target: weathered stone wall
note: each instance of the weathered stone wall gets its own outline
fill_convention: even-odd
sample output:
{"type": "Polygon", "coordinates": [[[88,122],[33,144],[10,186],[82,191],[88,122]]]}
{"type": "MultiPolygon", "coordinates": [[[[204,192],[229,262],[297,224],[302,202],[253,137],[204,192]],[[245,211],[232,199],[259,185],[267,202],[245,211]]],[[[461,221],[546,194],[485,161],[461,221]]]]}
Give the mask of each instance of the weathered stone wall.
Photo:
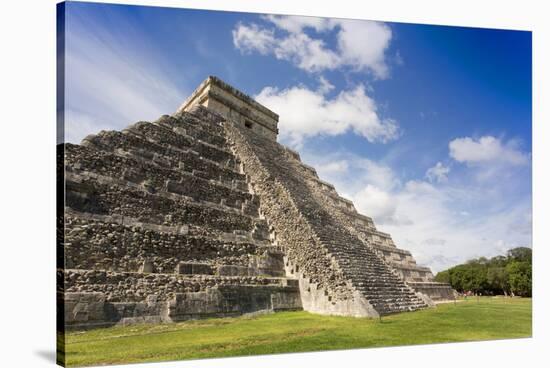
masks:
{"type": "Polygon", "coordinates": [[[247,180],[229,147],[218,115],[198,106],[190,111],[163,117],[153,123],[139,122],[120,132],[104,132],[86,137],[81,145],[64,144],[65,214],[60,226],[62,236],[58,282],[65,324],[70,328],[86,328],[128,323],[159,322],[214,316],[227,316],[263,310],[292,310],[301,308],[298,284],[286,279],[282,249],[269,241],[267,224],[259,215],[259,199],[250,192],[247,180]]]}
{"type": "Polygon", "coordinates": [[[152,141],[160,145],[169,146],[177,149],[190,150],[196,152],[201,156],[222,165],[230,167],[235,165],[234,158],[231,153],[225,150],[223,146],[218,146],[212,143],[201,141],[186,135],[181,131],[177,131],[175,127],[171,129],[164,124],[145,122],[139,122],[128,127],[123,131],[129,134],[133,134],[146,140],[152,141]]]}
{"type": "Polygon", "coordinates": [[[226,232],[237,230],[252,232],[255,227],[262,226],[261,221],[245,214],[236,209],[220,205],[197,202],[180,195],[173,195],[167,192],[151,193],[147,190],[130,182],[123,183],[117,180],[93,175],[68,175],[66,181],[66,205],[76,211],[104,215],[116,215],[134,218],[142,221],[156,224],[173,226],[189,224],[202,225],[226,232]]]}
{"type": "Polygon", "coordinates": [[[199,153],[191,149],[181,149],[156,142],[149,141],[139,136],[132,134],[113,131],[101,132],[98,135],[86,137],[81,146],[96,148],[106,152],[121,152],[156,163],[178,169],[182,172],[194,173],[206,179],[213,179],[228,183],[235,181],[245,181],[244,176],[236,171],[231,166],[223,165],[219,163],[201,156],[199,153]]]}
{"type": "Polygon", "coordinates": [[[144,301],[153,294],[157,300],[168,300],[177,293],[205,291],[209,288],[220,286],[250,285],[263,286],[267,285],[286,286],[288,282],[285,278],[254,276],[227,276],[205,275],[162,274],[154,273],[117,272],[98,270],[76,270],[66,269],[64,275],[64,284],[66,292],[104,292],[106,302],[133,302],[144,301]]]}
{"type": "Polygon", "coordinates": [[[196,276],[99,271],[89,270],[66,270],[58,272],[58,284],[64,286],[64,304],[65,326],[69,328],[90,328],[132,323],[155,323],[177,321],[195,318],[232,316],[258,311],[301,310],[301,301],[297,282],[283,278],[252,277],[248,276],[228,277],[209,275],[196,276]]]}
{"type": "Polygon", "coordinates": [[[239,182],[223,183],[212,179],[208,180],[194,174],[174,170],[168,166],[161,166],[150,161],[146,161],[90,149],[85,147],[68,144],[66,148],[67,155],[66,170],[76,174],[83,172],[130,182],[138,186],[140,185],[151,191],[163,191],[188,197],[198,201],[203,201],[220,204],[239,209],[243,209],[250,213],[257,213],[258,200],[247,192],[246,182],[239,182]]]}
{"type": "Polygon", "coordinates": [[[444,301],[455,300],[457,296],[456,291],[451,288],[449,284],[445,283],[424,281],[420,282],[415,282],[409,281],[408,284],[417,291],[427,296],[432,300],[436,302],[440,301],[444,301]]]}
{"type": "Polygon", "coordinates": [[[81,325],[85,325],[91,327],[100,327],[104,325],[106,320],[105,305],[105,297],[103,293],[97,292],[90,292],[86,293],[64,293],[65,313],[65,325],[68,327],[81,325]]]}
{"type": "Polygon", "coordinates": [[[76,329],[91,328],[138,323],[149,323],[176,322],[191,319],[214,317],[227,317],[262,311],[284,311],[301,309],[301,301],[298,287],[290,285],[262,285],[238,284],[218,286],[195,292],[174,293],[167,299],[159,299],[154,295],[150,295],[143,301],[108,301],[103,292],[65,292],[65,326],[69,329],[76,329]]]}
{"type": "Polygon", "coordinates": [[[197,106],[203,106],[208,108],[209,110],[214,111],[233,123],[250,129],[256,133],[269,139],[275,141],[278,133],[278,115],[258,103],[248,96],[215,77],[210,76],[202,83],[184,103],[178,111],[189,111],[197,106]]]}
{"type": "Polygon", "coordinates": [[[250,285],[242,285],[240,286],[226,286],[210,289],[204,292],[177,294],[169,303],[169,311],[168,316],[171,321],[179,321],[194,318],[235,316],[260,311],[274,311],[297,310],[302,309],[298,286],[293,286],[279,287],[275,286],[261,287],[250,285]]]}
{"type": "MultiPolygon", "coordinates": [[[[227,241],[222,236],[218,238],[210,236],[195,236],[188,234],[149,230],[138,226],[126,226],[116,223],[111,223],[67,216],[66,221],[66,238],[65,267],[80,269],[100,269],[104,270],[138,272],[142,268],[144,263],[149,263],[152,272],[163,273],[170,273],[175,272],[176,266],[182,262],[208,263],[215,267],[223,265],[232,265],[249,267],[252,262],[260,269],[277,269],[272,265],[265,265],[260,263],[267,255],[280,252],[262,242],[257,242],[247,238],[245,242],[227,241]]],[[[278,268],[282,271],[282,266],[278,268]]]]}

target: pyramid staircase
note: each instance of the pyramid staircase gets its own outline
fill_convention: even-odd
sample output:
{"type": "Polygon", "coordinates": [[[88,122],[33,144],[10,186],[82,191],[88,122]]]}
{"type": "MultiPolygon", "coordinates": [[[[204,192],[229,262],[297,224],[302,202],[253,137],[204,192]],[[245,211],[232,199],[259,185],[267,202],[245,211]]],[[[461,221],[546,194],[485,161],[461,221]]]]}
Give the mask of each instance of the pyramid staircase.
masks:
{"type": "Polygon", "coordinates": [[[300,169],[301,163],[295,158],[288,154],[288,150],[276,142],[267,139],[235,124],[224,124],[234,144],[233,149],[244,164],[244,170],[250,177],[253,184],[267,180],[282,187],[288,199],[287,208],[269,208],[264,198],[277,197],[273,189],[266,185],[258,185],[256,191],[261,199],[261,207],[271,227],[278,227],[277,235],[283,238],[278,242],[284,245],[287,256],[294,267],[303,270],[301,277],[318,282],[319,275],[309,271],[306,267],[325,258],[330,260],[332,274],[327,274],[322,283],[324,291],[333,307],[326,311],[331,314],[350,314],[350,298],[364,298],[375,312],[358,307],[351,311],[351,315],[382,315],[427,307],[425,301],[397,275],[375,251],[335,219],[335,212],[328,209],[308,185],[307,175],[300,169]],[[287,213],[298,213],[299,218],[305,223],[308,231],[322,251],[322,257],[308,250],[309,244],[295,240],[294,234],[282,234],[291,232],[285,224],[278,226],[277,221],[287,213]]]}

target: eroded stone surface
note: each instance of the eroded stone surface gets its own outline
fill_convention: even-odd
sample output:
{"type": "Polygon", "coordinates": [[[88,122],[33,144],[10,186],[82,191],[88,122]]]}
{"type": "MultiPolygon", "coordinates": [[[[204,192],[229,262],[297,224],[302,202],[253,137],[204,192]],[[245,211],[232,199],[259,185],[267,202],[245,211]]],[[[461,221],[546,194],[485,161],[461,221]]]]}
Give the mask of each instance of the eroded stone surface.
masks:
{"type": "Polygon", "coordinates": [[[352,202],[339,196],[332,185],[319,179],[314,168],[301,163],[299,154],[275,142],[278,116],[240,92],[216,79],[209,78],[174,116],[165,115],[154,122],[138,122],[121,131],[103,131],[85,138],[80,145],[65,144],[58,150],[65,177],[65,209],[59,221],[58,233],[60,241],[58,284],[65,324],[69,328],[82,328],[141,322],[166,322],[214,316],[229,316],[266,310],[271,311],[304,309],[318,313],[357,316],[375,316],[427,307],[431,302],[427,295],[437,300],[452,297],[452,291],[448,285],[434,282],[430,270],[417,265],[409,251],[397,249],[389,235],[377,230],[371,218],[357,213],[352,202]]]}

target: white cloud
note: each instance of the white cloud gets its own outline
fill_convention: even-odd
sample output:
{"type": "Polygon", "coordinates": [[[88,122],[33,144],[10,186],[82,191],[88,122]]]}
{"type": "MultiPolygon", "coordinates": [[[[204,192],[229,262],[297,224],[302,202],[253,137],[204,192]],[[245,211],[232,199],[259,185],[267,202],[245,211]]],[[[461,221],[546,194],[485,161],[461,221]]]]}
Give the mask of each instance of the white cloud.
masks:
{"type": "Polygon", "coordinates": [[[492,136],[483,136],[477,140],[470,137],[459,138],[455,139],[449,143],[449,148],[450,156],[457,161],[470,164],[497,163],[504,163],[514,165],[523,165],[529,163],[529,156],[520,151],[515,141],[511,141],[504,143],[499,139],[492,136]]]}
{"type": "Polygon", "coordinates": [[[126,37],[140,31],[130,24],[119,25],[120,33],[113,34],[86,19],[79,18],[75,15],[71,18],[72,22],[67,33],[65,62],[66,67],[65,132],[66,141],[77,143],[88,134],[95,133],[102,129],[121,129],[139,120],[154,120],[163,114],[175,111],[184,99],[186,93],[173,84],[163,65],[163,61],[153,58],[157,53],[148,48],[153,46],[143,43],[138,50],[128,48],[126,37]]]}
{"type": "Polygon", "coordinates": [[[382,23],[356,20],[343,20],[339,22],[341,29],[337,36],[338,40],[338,47],[341,53],[341,63],[350,65],[359,70],[371,69],[377,77],[383,78],[388,75],[388,68],[385,62],[385,52],[388,46],[392,36],[390,28],[382,23]]]}
{"type": "Polygon", "coordinates": [[[233,36],[233,42],[235,47],[244,52],[251,53],[249,52],[256,51],[263,55],[269,54],[273,48],[276,42],[273,30],[261,29],[257,24],[245,25],[240,22],[232,32],[233,36]]]}
{"type": "Polygon", "coordinates": [[[284,30],[290,33],[297,33],[301,32],[305,28],[312,28],[319,32],[325,31],[330,28],[331,28],[330,19],[324,18],[304,16],[287,16],[267,15],[262,17],[263,19],[268,21],[276,25],[280,29],[284,30]]]}
{"type": "Polygon", "coordinates": [[[402,185],[391,168],[387,166],[353,154],[340,152],[330,155],[320,155],[307,151],[302,154],[305,161],[311,163],[316,168],[320,178],[334,184],[340,194],[354,202],[358,211],[367,214],[376,219],[377,223],[384,223],[388,222],[406,224],[411,222],[408,218],[395,216],[397,201],[392,192],[402,185]]]}
{"type": "Polygon", "coordinates": [[[377,106],[374,100],[367,95],[364,86],[360,85],[353,89],[341,92],[332,99],[326,97],[327,86],[322,84],[316,92],[303,86],[298,86],[282,90],[272,87],[265,88],[254,98],[260,103],[277,112],[280,117],[279,125],[281,138],[296,148],[301,145],[304,138],[320,135],[339,135],[351,131],[366,138],[370,142],[386,142],[396,139],[399,133],[397,123],[391,119],[384,119],[379,116],[377,106]]]}
{"type": "Polygon", "coordinates": [[[317,72],[325,70],[333,70],[340,67],[346,66],[356,71],[368,71],[378,78],[386,78],[389,72],[385,54],[392,37],[391,29],[383,23],[363,20],[347,20],[293,16],[264,16],[263,19],[273,25],[276,29],[262,27],[254,23],[247,25],[239,22],[232,32],[234,45],[243,53],[256,51],[263,55],[272,54],[278,59],[289,61],[298,67],[309,72],[317,72]],[[335,48],[330,49],[320,36],[336,31],[336,43],[335,48]],[[316,37],[311,36],[304,31],[314,31],[316,37]]]}
{"type": "Polygon", "coordinates": [[[397,208],[397,202],[395,198],[387,192],[375,186],[369,184],[353,196],[353,201],[358,211],[374,218],[380,223],[390,222],[394,220],[396,208],[397,208]]]}
{"type": "Polygon", "coordinates": [[[345,173],[349,169],[349,165],[347,160],[340,160],[336,161],[332,161],[316,166],[316,171],[322,175],[328,175],[345,173]]]}
{"type": "MultiPolygon", "coordinates": [[[[436,272],[469,259],[481,256],[491,257],[502,253],[507,249],[518,246],[531,246],[531,234],[526,232],[511,230],[510,225],[520,222],[531,210],[529,198],[519,198],[507,199],[501,194],[498,201],[486,198],[485,192],[493,188],[478,186],[473,191],[463,185],[456,187],[448,185],[435,187],[424,181],[408,181],[403,188],[391,193],[396,203],[394,218],[409,218],[412,222],[408,227],[398,222],[386,221],[377,223],[380,229],[391,234],[398,247],[410,250],[419,263],[429,265],[436,272]],[[467,205],[470,215],[466,216],[458,215],[467,211],[456,211],[467,205]],[[438,239],[436,243],[429,239],[438,239]],[[502,246],[505,239],[506,246],[502,246]]],[[[493,182],[492,187],[499,185],[493,182]]]]}
{"type": "Polygon", "coordinates": [[[446,242],[446,240],[445,239],[433,238],[429,238],[424,240],[424,243],[428,245],[437,246],[444,246],[446,242]]]}
{"type": "Polygon", "coordinates": [[[335,69],[339,64],[339,56],[334,52],[327,49],[324,41],[317,39],[313,39],[304,33],[291,34],[287,38],[276,40],[276,46],[273,52],[278,59],[287,60],[292,62],[300,68],[310,72],[315,72],[327,69],[335,69]]]}
{"type": "Polygon", "coordinates": [[[438,162],[435,166],[428,169],[425,176],[430,180],[428,181],[441,183],[447,181],[447,176],[450,171],[450,168],[445,166],[440,162],[438,162]]]}
{"type": "MultiPolygon", "coordinates": [[[[524,172],[529,171],[527,166],[512,166],[485,181],[478,181],[473,174],[487,169],[467,166],[462,170],[432,170],[450,179],[438,181],[435,172],[433,183],[426,179],[402,180],[391,166],[347,152],[337,152],[329,154],[314,151],[310,149],[302,153],[303,160],[316,167],[321,178],[335,185],[337,191],[353,201],[359,212],[372,217],[380,230],[390,233],[398,247],[411,251],[418,263],[429,266],[436,272],[475,257],[483,256],[490,257],[501,254],[511,247],[531,245],[531,209],[530,182],[524,172]]],[[[436,169],[446,166],[435,164],[436,169]]]]}
{"type": "Polygon", "coordinates": [[[335,88],[327,79],[322,76],[319,79],[319,81],[320,85],[318,90],[319,92],[320,93],[324,95],[328,93],[334,89],[335,88]]]}
{"type": "Polygon", "coordinates": [[[357,161],[350,165],[364,172],[362,179],[365,182],[376,186],[386,191],[389,191],[399,186],[400,184],[393,171],[390,167],[380,164],[368,159],[363,158],[357,161]]]}
{"type": "Polygon", "coordinates": [[[390,191],[400,186],[400,182],[391,168],[387,166],[357,155],[345,152],[339,152],[328,155],[320,155],[310,151],[305,151],[303,155],[305,161],[313,165],[316,169],[321,179],[331,182],[340,187],[346,186],[348,192],[356,193],[368,185],[378,188],[383,191],[390,191]],[[353,177],[353,182],[348,181],[349,177],[353,177]]]}

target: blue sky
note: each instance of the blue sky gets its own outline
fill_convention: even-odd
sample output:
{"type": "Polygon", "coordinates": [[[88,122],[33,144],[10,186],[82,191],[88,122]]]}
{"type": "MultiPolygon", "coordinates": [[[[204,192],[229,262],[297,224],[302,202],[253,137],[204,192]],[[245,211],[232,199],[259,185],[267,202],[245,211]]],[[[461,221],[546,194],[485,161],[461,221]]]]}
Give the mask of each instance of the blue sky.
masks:
{"type": "Polygon", "coordinates": [[[390,232],[398,246],[412,251],[418,261],[437,271],[473,257],[498,255],[514,246],[531,246],[531,188],[532,182],[531,149],[531,33],[527,32],[304,17],[285,17],[240,13],[68,2],[66,20],[66,140],[77,143],[86,135],[102,129],[121,129],[138,120],[152,120],[174,111],[207,75],[215,75],[251,95],[280,115],[280,142],[299,150],[304,161],[316,167],[321,178],[334,183],[340,194],[353,200],[360,212],[373,217],[380,230],[390,232]]]}

